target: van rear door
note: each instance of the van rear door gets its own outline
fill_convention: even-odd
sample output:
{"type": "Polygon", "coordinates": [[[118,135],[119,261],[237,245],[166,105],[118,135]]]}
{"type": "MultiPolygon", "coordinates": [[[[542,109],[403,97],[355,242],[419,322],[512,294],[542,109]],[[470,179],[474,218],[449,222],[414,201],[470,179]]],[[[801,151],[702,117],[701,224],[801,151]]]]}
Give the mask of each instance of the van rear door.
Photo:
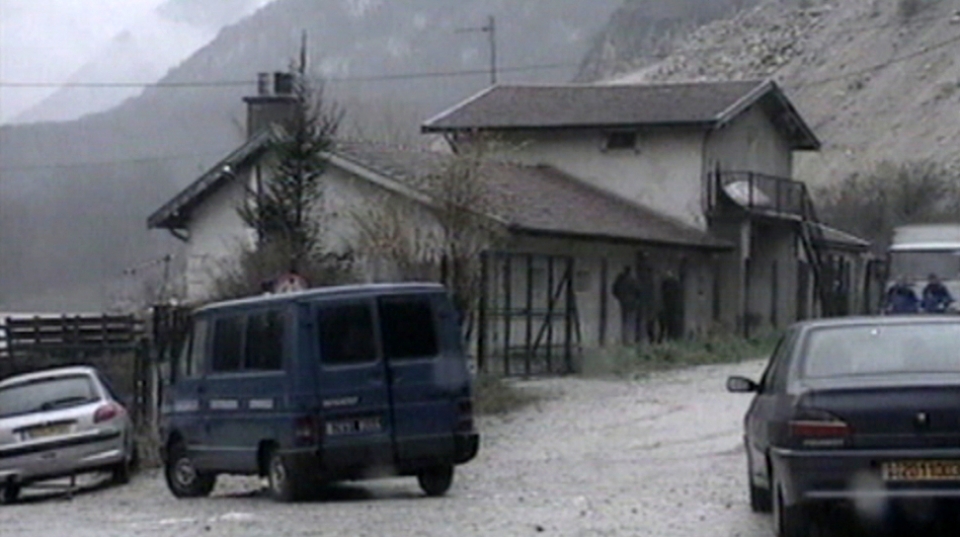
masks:
{"type": "Polygon", "coordinates": [[[454,454],[454,432],[457,426],[459,401],[465,393],[469,398],[468,374],[459,343],[459,330],[453,308],[446,296],[440,293],[387,296],[378,299],[378,310],[381,332],[381,341],[390,379],[394,430],[398,461],[405,467],[451,463],[454,454]]]}
{"type": "Polygon", "coordinates": [[[344,473],[379,467],[387,471],[393,468],[392,427],[386,368],[378,350],[374,319],[374,303],[372,299],[355,299],[317,304],[315,311],[320,358],[318,383],[323,424],[322,462],[328,470],[344,473]]]}

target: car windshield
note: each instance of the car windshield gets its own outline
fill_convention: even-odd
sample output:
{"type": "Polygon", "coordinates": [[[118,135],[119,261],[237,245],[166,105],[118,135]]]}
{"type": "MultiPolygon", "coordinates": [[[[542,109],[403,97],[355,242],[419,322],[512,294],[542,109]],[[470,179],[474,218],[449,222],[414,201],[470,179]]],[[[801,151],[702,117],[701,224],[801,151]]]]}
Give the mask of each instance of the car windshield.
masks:
{"type": "Polygon", "coordinates": [[[934,323],[912,323],[897,325],[862,325],[814,329],[808,336],[804,350],[803,377],[807,378],[928,373],[960,373],[960,324],[934,323]]]}
{"type": "Polygon", "coordinates": [[[23,414],[64,408],[83,404],[97,400],[96,391],[89,377],[82,375],[47,378],[10,385],[0,389],[0,417],[6,417],[23,414]]]}

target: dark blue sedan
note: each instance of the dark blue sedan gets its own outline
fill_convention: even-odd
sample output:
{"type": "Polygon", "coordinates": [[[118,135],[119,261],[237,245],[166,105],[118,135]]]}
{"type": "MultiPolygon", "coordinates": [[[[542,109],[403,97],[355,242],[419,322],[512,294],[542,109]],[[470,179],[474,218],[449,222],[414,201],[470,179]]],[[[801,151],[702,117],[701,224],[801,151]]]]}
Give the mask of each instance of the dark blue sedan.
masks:
{"type": "Polygon", "coordinates": [[[824,505],[851,505],[861,516],[882,522],[893,505],[920,501],[935,504],[960,498],[960,317],[914,315],[808,321],[793,326],[782,338],[759,382],[740,377],[729,377],[726,388],[732,392],[756,394],[744,420],[751,506],[756,512],[774,512],[776,534],[781,537],[799,537],[810,533],[814,513],[822,513],[824,505]]]}

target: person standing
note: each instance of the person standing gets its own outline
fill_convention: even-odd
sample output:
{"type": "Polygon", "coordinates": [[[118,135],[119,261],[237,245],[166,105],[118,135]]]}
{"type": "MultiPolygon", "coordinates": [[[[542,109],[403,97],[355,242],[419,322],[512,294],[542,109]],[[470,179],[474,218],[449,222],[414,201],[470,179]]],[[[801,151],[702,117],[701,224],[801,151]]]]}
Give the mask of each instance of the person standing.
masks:
{"type": "Polygon", "coordinates": [[[621,336],[623,345],[633,345],[638,343],[640,335],[642,301],[640,284],[629,266],[625,266],[615,279],[612,289],[612,293],[619,303],[621,312],[621,336]]]}
{"type": "Polygon", "coordinates": [[[661,283],[661,300],[662,304],[661,315],[661,323],[663,336],[670,340],[676,340],[682,338],[683,326],[683,291],[681,282],[672,271],[668,271],[663,279],[661,283]]]}

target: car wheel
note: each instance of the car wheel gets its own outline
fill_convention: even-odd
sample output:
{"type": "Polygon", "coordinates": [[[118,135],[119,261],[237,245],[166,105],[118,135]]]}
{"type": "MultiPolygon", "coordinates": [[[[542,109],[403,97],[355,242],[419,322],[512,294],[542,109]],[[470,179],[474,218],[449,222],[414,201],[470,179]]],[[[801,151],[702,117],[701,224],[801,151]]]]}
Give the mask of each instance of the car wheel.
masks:
{"type": "Polygon", "coordinates": [[[807,510],[801,505],[786,506],[784,500],[782,487],[778,481],[774,479],[773,484],[774,497],[773,498],[773,514],[774,530],[776,537],[809,537],[811,530],[811,525],[807,510]]]}
{"type": "Polygon", "coordinates": [[[756,513],[769,513],[773,510],[772,501],[772,495],[769,489],[757,486],[750,482],[749,489],[749,493],[751,510],[756,513]]]}
{"type": "Polygon", "coordinates": [[[454,473],[454,466],[439,466],[422,471],[417,475],[419,485],[426,495],[432,497],[442,496],[448,491],[452,484],[454,473]]]}
{"type": "Polygon", "coordinates": [[[21,486],[18,484],[6,484],[0,491],[0,500],[5,504],[10,504],[15,503],[19,499],[21,491],[21,486]]]}
{"type": "Polygon", "coordinates": [[[299,501],[305,498],[309,492],[308,479],[275,448],[269,455],[267,471],[268,485],[271,497],[277,501],[286,502],[292,502],[299,501]]]}
{"type": "Polygon", "coordinates": [[[117,464],[111,469],[111,482],[116,485],[121,485],[129,483],[132,471],[131,470],[131,461],[125,459],[124,461],[117,464]]]}
{"type": "Polygon", "coordinates": [[[185,446],[181,443],[176,443],[169,450],[164,469],[165,479],[169,489],[176,498],[191,498],[207,496],[212,492],[216,482],[216,475],[202,472],[196,469],[188,455],[185,446]]]}

